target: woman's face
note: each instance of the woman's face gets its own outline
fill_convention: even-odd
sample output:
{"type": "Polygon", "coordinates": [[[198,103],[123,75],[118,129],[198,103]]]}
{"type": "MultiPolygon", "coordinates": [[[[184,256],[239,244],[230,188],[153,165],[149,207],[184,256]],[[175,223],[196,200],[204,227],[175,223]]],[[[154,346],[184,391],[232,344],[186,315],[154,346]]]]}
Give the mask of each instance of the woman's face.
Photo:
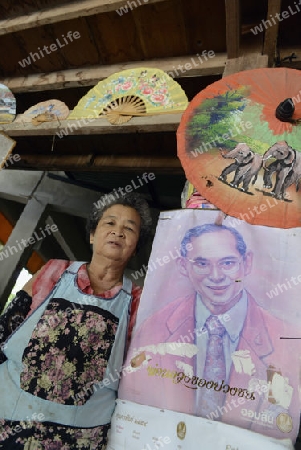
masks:
{"type": "Polygon", "coordinates": [[[93,254],[101,255],[117,262],[125,263],[128,261],[135,251],[140,234],[141,220],[140,216],[136,210],[130,207],[118,204],[110,207],[104,212],[102,217],[99,221],[95,233],[90,235],[90,242],[93,246],[93,254]]]}

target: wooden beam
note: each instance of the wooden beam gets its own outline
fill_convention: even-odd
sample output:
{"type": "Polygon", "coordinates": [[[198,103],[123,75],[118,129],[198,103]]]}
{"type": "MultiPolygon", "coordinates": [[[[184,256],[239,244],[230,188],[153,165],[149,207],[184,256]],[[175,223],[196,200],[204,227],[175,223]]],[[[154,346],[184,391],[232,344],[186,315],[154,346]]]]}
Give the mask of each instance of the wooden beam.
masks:
{"type": "Polygon", "coordinates": [[[93,15],[115,11],[120,10],[122,7],[124,12],[119,14],[121,16],[131,11],[136,8],[134,5],[140,6],[148,4],[153,4],[168,0],[147,0],[147,4],[144,0],[131,0],[128,4],[126,0],[84,0],[65,4],[40,11],[36,11],[26,15],[0,21],[0,35],[2,35],[27,29],[34,28],[63,21],[75,19],[79,17],[85,17],[93,15]]]}
{"type": "Polygon", "coordinates": [[[140,117],[134,117],[128,122],[122,125],[113,125],[109,123],[105,117],[94,119],[89,119],[67,120],[42,123],[36,127],[30,123],[24,123],[16,121],[9,124],[1,124],[0,127],[8,136],[38,136],[55,135],[55,138],[60,140],[64,139],[68,139],[68,136],[77,135],[131,133],[142,132],[161,132],[176,131],[182,116],[183,113],[169,114],[140,117]]]}
{"type": "Polygon", "coordinates": [[[266,28],[264,40],[263,53],[268,56],[268,62],[269,66],[273,65],[275,61],[277,41],[279,26],[279,21],[274,19],[276,15],[281,13],[281,0],[268,0],[268,10],[267,17],[266,22],[267,20],[267,25],[272,24],[266,28]]]}
{"type": "Polygon", "coordinates": [[[241,25],[240,14],[240,0],[225,0],[226,16],[226,43],[227,49],[228,59],[236,58],[239,56],[240,44],[240,29],[241,25]]]}
{"type": "Polygon", "coordinates": [[[18,171],[14,172],[14,176],[12,178],[12,172],[6,169],[0,171],[0,198],[13,201],[24,204],[26,204],[28,200],[32,195],[37,186],[41,181],[43,177],[43,172],[33,171],[27,171],[26,173],[23,171],[18,171]]]}
{"type": "Polygon", "coordinates": [[[80,187],[52,179],[45,172],[39,171],[34,171],[14,170],[13,172],[9,170],[2,170],[0,173],[0,198],[11,200],[21,203],[27,203],[32,197],[33,188],[35,198],[42,203],[47,203],[50,207],[50,209],[80,217],[87,218],[92,205],[101,194],[93,190],[80,187]]]}
{"type": "Polygon", "coordinates": [[[51,216],[48,216],[46,220],[46,224],[50,227],[54,225],[55,226],[56,226],[57,230],[53,235],[55,239],[64,252],[67,258],[72,261],[76,260],[76,258],[70,247],[67,243],[61,232],[61,230],[57,227],[51,216]]]}
{"type": "Polygon", "coordinates": [[[113,155],[99,156],[87,155],[83,156],[77,155],[48,155],[38,155],[34,154],[30,155],[26,154],[21,156],[21,161],[14,165],[15,169],[19,170],[26,169],[34,170],[65,171],[87,171],[92,172],[123,171],[127,172],[150,171],[177,174],[182,174],[183,170],[180,162],[177,157],[169,157],[147,156],[140,157],[135,155],[129,156],[117,156],[113,155]]]}
{"type": "Polygon", "coordinates": [[[227,60],[227,53],[220,53],[211,58],[207,57],[207,61],[202,55],[196,54],[188,56],[177,57],[155,60],[142,61],[110,65],[94,66],[56,72],[30,75],[26,77],[5,78],[0,79],[0,83],[5,85],[11,89],[13,93],[30,92],[34,92],[46,90],[55,90],[83,86],[93,86],[113,74],[124,70],[142,67],[157,68],[169,73],[174,78],[191,77],[215,75],[222,74],[227,60]],[[186,70],[187,64],[192,67],[186,70]]]}
{"type": "Polygon", "coordinates": [[[107,156],[96,156],[94,160],[93,165],[94,170],[101,171],[113,170],[114,168],[119,170],[124,169],[122,170],[128,171],[134,168],[134,171],[141,170],[161,170],[175,173],[175,170],[180,169],[180,173],[183,173],[183,170],[180,161],[177,157],[167,157],[147,156],[139,157],[135,155],[133,156],[121,156],[123,157],[109,155],[107,156]]]}
{"type": "MultiPolygon", "coordinates": [[[[73,258],[70,252],[69,259],[76,260],[88,261],[90,259],[91,255],[90,245],[87,240],[85,235],[79,227],[77,227],[73,216],[68,216],[65,214],[55,214],[52,210],[51,216],[58,228],[59,232],[62,236],[64,241],[63,247],[62,248],[67,256],[69,252],[68,247],[74,255],[73,258]],[[72,233],[70,233],[70,229],[72,229],[72,233]]],[[[57,238],[58,234],[56,232],[53,237],[57,238]]],[[[102,195],[99,191],[98,198],[102,195]]]]}
{"type": "Polygon", "coordinates": [[[259,54],[251,54],[240,57],[236,59],[232,59],[227,61],[225,70],[223,76],[224,77],[241,71],[254,69],[255,68],[264,68],[268,67],[268,56],[259,54]]]}

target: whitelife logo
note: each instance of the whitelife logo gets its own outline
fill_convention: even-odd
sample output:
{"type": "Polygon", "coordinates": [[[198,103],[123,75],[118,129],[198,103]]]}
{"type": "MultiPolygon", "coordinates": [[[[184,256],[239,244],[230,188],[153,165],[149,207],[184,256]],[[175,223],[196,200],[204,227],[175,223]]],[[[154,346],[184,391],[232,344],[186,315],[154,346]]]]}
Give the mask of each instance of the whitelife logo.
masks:
{"type": "Polygon", "coordinates": [[[123,188],[119,187],[118,189],[113,189],[112,193],[106,194],[97,202],[93,204],[96,208],[100,208],[106,206],[106,204],[112,200],[115,201],[115,199],[119,199],[120,195],[124,196],[128,193],[132,193],[134,189],[137,189],[143,186],[143,182],[148,183],[149,181],[153,181],[155,178],[155,174],[151,172],[152,173],[148,173],[144,172],[141,177],[142,177],[142,181],[139,176],[135,177],[139,180],[139,185],[135,185],[135,180],[131,179],[131,184],[127,185],[123,188]],[[122,191],[125,190],[125,192],[122,191]]]}
{"type": "Polygon", "coordinates": [[[148,3],[149,0],[143,0],[143,2],[142,4],[140,0],[132,1],[128,0],[127,4],[126,4],[122,7],[114,11],[120,16],[122,16],[127,13],[131,10],[131,11],[136,8],[140,6],[144,3],[148,3]]]}
{"type": "Polygon", "coordinates": [[[67,36],[63,35],[61,36],[62,42],[61,42],[58,37],[55,42],[50,45],[51,46],[44,45],[42,49],[39,46],[36,53],[30,52],[30,53],[28,57],[19,62],[19,63],[23,69],[24,68],[28,65],[28,66],[33,62],[34,62],[38,59],[44,58],[46,56],[44,52],[49,55],[52,51],[53,52],[58,50],[58,48],[62,48],[64,47],[74,40],[78,40],[81,36],[79,32],[78,31],[72,32],[73,31],[68,31],[67,36]]]}
{"type": "Polygon", "coordinates": [[[285,10],[280,13],[276,13],[273,17],[270,13],[270,19],[265,20],[263,19],[260,24],[250,29],[253,34],[256,35],[264,31],[264,28],[267,29],[272,26],[277,24],[277,21],[281,22],[285,19],[300,12],[301,10],[298,6],[301,6],[301,0],[299,0],[299,3],[294,2],[295,7],[294,11],[291,6],[288,6],[288,10],[289,11],[285,10]]]}
{"type": "Polygon", "coordinates": [[[43,239],[49,235],[59,230],[56,224],[49,225],[51,224],[46,224],[45,229],[42,229],[40,226],[39,232],[42,234],[40,235],[35,231],[32,236],[28,239],[21,239],[20,243],[17,239],[15,242],[16,245],[9,246],[5,247],[5,250],[0,251],[0,261],[4,261],[2,260],[9,257],[9,256],[17,253],[30,245],[34,245],[37,241],[39,241],[43,239]]]}

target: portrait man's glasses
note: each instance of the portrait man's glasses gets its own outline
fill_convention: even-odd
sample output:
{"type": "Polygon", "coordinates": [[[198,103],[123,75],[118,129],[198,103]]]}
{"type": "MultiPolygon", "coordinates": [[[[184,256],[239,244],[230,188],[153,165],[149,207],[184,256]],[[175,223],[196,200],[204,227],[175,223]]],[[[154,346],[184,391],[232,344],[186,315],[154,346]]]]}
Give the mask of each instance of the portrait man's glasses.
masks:
{"type": "Polygon", "coordinates": [[[196,274],[208,274],[212,272],[213,265],[216,265],[220,271],[224,273],[225,275],[229,274],[229,275],[233,274],[239,270],[241,262],[244,259],[243,258],[228,258],[222,259],[218,261],[214,264],[210,261],[200,258],[190,259],[186,259],[191,263],[196,274]]]}

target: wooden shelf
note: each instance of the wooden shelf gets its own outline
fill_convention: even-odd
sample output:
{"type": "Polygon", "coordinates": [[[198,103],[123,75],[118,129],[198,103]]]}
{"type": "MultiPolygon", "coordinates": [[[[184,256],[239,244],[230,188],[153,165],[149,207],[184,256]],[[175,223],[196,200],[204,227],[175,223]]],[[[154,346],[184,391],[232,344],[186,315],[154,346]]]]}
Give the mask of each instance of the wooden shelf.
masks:
{"type": "Polygon", "coordinates": [[[56,135],[57,139],[66,139],[67,136],[77,135],[108,134],[136,133],[157,132],[165,132],[176,131],[181,119],[182,114],[168,114],[142,117],[134,117],[128,122],[122,125],[113,125],[108,122],[106,118],[89,119],[67,120],[42,123],[36,127],[30,123],[15,121],[9,124],[1,124],[0,129],[11,137],[22,136],[39,136],[56,135]]]}

